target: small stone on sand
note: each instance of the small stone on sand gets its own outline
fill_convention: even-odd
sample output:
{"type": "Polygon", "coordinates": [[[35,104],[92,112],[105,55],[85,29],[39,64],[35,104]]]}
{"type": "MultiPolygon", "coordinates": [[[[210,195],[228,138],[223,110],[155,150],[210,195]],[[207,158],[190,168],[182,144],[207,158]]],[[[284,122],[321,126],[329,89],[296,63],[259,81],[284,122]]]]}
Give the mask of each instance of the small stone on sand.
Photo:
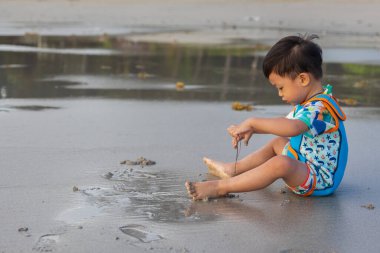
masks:
{"type": "Polygon", "coordinates": [[[143,157],[141,157],[136,160],[137,161],[127,160],[121,161],[120,164],[131,165],[141,165],[141,167],[154,165],[157,163],[154,161],[150,160],[143,157]]]}
{"type": "Polygon", "coordinates": [[[18,229],[18,232],[27,232],[29,230],[28,227],[22,227],[18,229]]]}
{"type": "Polygon", "coordinates": [[[112,178],[114,174],[110,172],[107,173],[103,176],[107,179],[111,179],[112,178]]]}
{"type": "Polygon", "coordinates": [[[241,111],[245,110],[247,111],[251,111],[253,110],[253,106],[250,104],[243,104],[239,102],[233,102],[231,106],[232,109],[237,111],[241,111]]]}
{"type": "Polygon", "coordinates": [[[73,192],[75,192],[79,191],[79,188],[77,186],[73,186],[73,192]]]}
{"type": "Polygon", "coordinates": [[[139,164],[135,161],[127,160],[123,160],[125,161],[121,161],[120,164],[131,165],[135,165],[139,164]]]}
{"type": "Polygon", "coordinates": [[[185,87],[185,86],[184,82],[177,82],[176,85],[176,90],[179,91],[183,90],[185,87]]]}
{"type": "Polygon", "coordinates": [[[360,206],[369,210],[371,210],[375,209],[375,206],[371,203],[366,205],[362,205],[360,206]]]}

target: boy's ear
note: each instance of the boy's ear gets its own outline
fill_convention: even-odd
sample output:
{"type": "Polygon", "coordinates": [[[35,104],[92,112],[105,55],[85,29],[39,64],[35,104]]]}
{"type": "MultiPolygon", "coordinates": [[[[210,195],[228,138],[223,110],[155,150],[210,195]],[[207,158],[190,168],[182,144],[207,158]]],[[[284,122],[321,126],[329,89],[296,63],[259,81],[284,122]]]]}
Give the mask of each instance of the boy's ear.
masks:
{"type": "Polygon", "coordinates": [[[304,87],[309,85],[311,81],[311,78],[309,73],[303,72],[298,75],[298,79],[300,86],[303,86],[304,87]]]}

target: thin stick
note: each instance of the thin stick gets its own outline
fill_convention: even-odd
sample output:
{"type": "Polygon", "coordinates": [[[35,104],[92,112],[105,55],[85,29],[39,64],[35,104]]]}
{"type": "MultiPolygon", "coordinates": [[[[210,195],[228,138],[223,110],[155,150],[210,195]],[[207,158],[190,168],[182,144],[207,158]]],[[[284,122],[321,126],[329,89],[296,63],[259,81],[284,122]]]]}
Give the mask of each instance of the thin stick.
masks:
{"type": "Polygon", "coordinates": [[[236,176],[237,170],[237,163],[240,151],[241,151],[241,142],[240,140],[238,145],[237,143],[236,149],[235,164],[234,168],[235,172],[234,171],[234,176],[236,176]]]}

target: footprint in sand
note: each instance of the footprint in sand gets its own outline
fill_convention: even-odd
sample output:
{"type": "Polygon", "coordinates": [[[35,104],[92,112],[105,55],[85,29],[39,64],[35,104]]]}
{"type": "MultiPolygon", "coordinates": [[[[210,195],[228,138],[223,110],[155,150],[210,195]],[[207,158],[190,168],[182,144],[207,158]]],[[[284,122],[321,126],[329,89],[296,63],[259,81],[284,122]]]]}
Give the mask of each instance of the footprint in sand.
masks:
{"type": "Polygon", "coordinates": [[[102,176],[107,179],[113,181],[125,181],[139,179],[153,179],[158,177],[157,175],[143,171],[141,171],[130,168],[131,169],[126,169],[116,170],[112,172],[108,172],[102,176]]]}
{"type": "Polygon", "coordinates": [[[48,234],[41,236],[35,245],[32,250],[34,251],[41,252],[52,252],[56,250],[56,247],[59,240],[59,235],[57,234],[48,234]]]}
{"type": "Polygon", "coordinates": [[[119,228],[123,233],[135,238],[141,241],[142,242],[147,243],[158,240],[163,239],[160,235],[156,234],[146,231],[146,229],[144,226],[136,224],[128,224],[130,225],[123,226],[119,228]]]}

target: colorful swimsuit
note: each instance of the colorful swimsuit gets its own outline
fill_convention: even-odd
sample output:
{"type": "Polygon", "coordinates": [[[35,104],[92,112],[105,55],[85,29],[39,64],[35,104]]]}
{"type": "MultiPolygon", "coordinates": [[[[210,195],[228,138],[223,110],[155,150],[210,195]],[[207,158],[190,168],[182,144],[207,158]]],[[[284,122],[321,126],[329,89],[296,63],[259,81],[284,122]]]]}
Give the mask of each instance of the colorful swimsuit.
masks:
{"type": "Polygon", "coordinates": [[[313,195],[316,196],[324,196],[332,194],[341,182],[347,162],[348,152],[348,144],[343,121],[347,118],[334,98],[331,94],[331,86],[328,85],[323,94],[316,95],[302,104],[296,105],[294,110],[286,118],[301,120],[308,126],[310,130],[295,137],[291,137],[289,142],[283,150],[283,154],[289,156],[302,162],[305,162],[309,170],[309,175],[303,184],[297,187],[289,187],[297,194],[305,196],[313,195]]]}

